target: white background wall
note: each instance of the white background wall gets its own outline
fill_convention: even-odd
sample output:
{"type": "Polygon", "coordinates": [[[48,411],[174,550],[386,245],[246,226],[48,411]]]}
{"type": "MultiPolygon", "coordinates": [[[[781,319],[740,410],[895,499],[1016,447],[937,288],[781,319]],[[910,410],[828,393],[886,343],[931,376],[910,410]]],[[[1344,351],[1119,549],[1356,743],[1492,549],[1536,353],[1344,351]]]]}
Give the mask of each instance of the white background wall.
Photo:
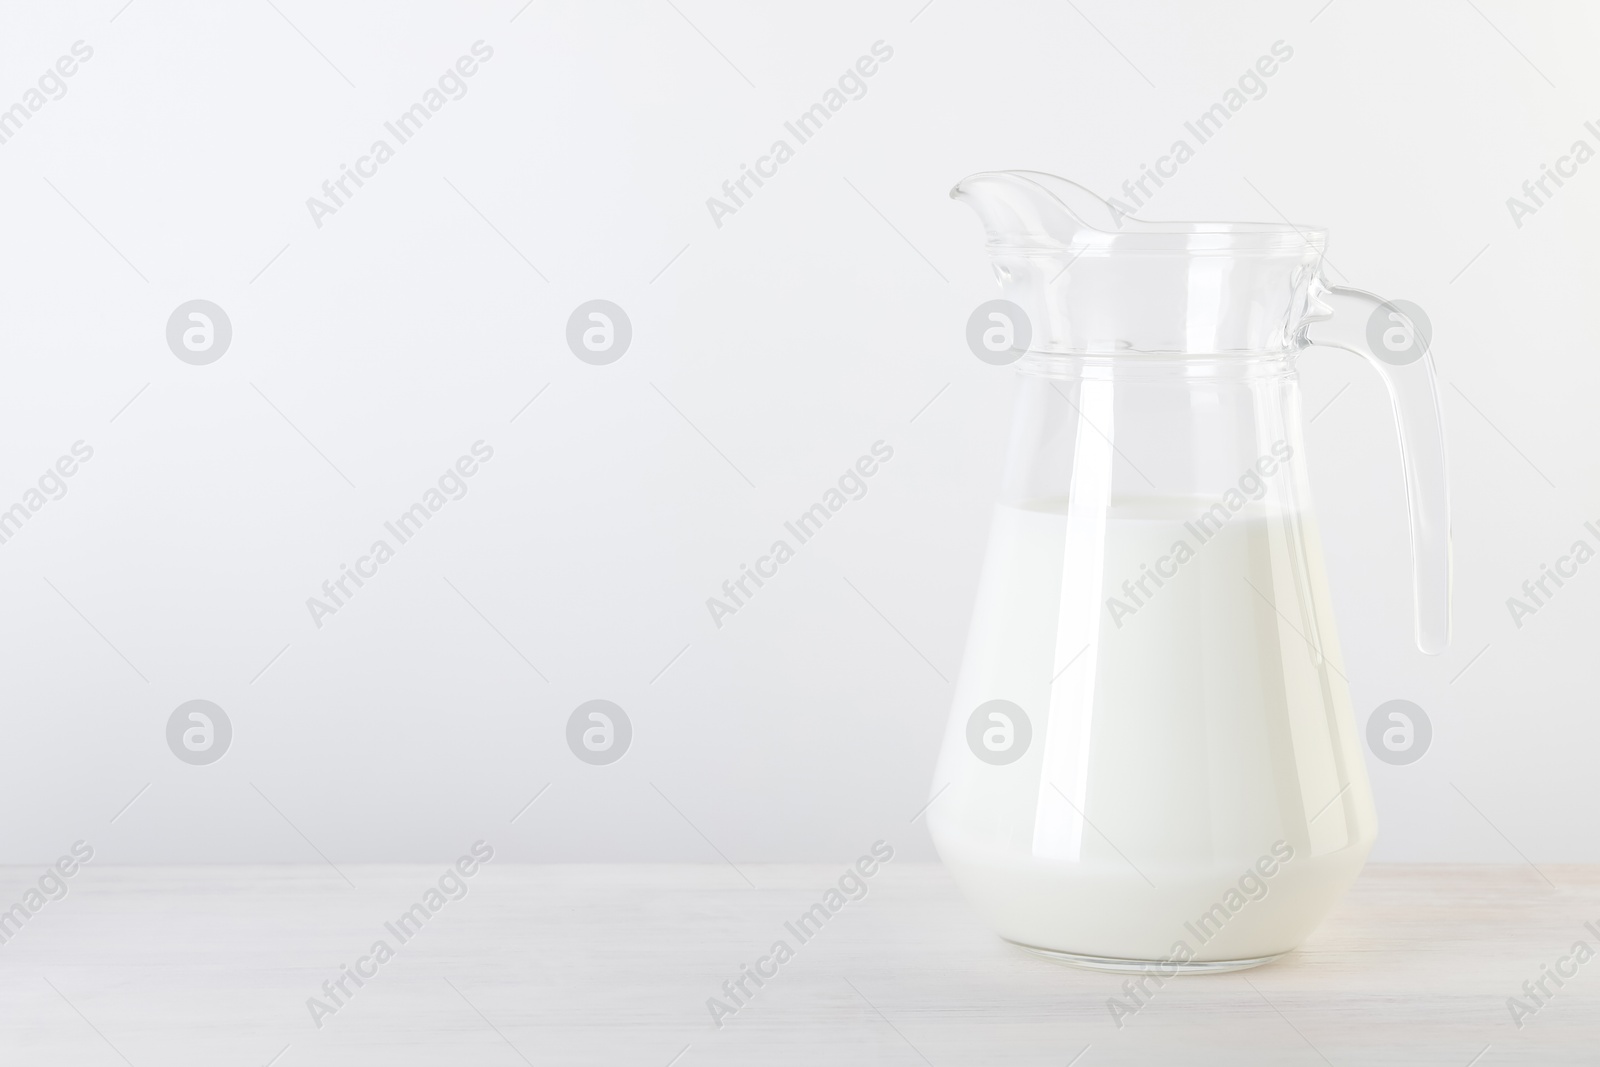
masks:
{"type": "Polygon", "coordinates": [[[973,170],[1033,167],[1114,192],[1280,38],[1295,56],[1158,196],[1150,216],[1277,219],[1328,225],[1341,280],[1426,307],[1435,327],[1456,494],[1456,644],[1436,660],[1412,647],[1404,502],[1386,395],[1355,356],[1314,350],[1302,364],[1310,426],[1308,444],[1357,715],[1400,696],[1428,709],[1434,748],[1413,766],[1371,765],[1383,828],[1377,859],[1518,862],[1600,861],[1595,828],[1597,562],[1517,630],[1504,601],[1598,518],[1593,303],[1600,162],[1591,163],[1519,230],[1504,201],[1600,119],[1597,18],[1577,3],[1112,3],[738,4],[709,1],[422,5],[106,0],[7,7],[0,25],[0,107],[13,103],[78,39],[95,55],[1,150],[0,507],[12,503],[79,438],[95,456],[0,552],[0,712],[4,718],[1,861],[42,862],[87,837],[107,862],[224,861],[442,859],[487,836],[511,859],[674,859],[754,861],[848,857],[879,836],[931,858],[920,821],[1002,460],[1013,372],[980,364],[963,345],[966,315],[994,292],[975,221],[946,191],[973,170]],[[880,438],[895,452],[869,489],[719,631],[703,603],[880,438]],[[319,631],[304,603],[479,438],[496,451],[469,487],[319,631]],[[745,208],[715,227],[704,203],[880,39],[894,58],[745,208]],[[495,56],[340,212],[314,226],[306,202],[480,38],[495,56]],[[562,738],[572,708],[597,696],[619,702],[634,720],[633,750],[609,768],[580,764],[562,738]],[[234,722],[232,750],[209,768],[184,765],[165,746],[167,716],[191,698],[215,700],[234,722]],[[210,367],[180,363],[163,338],[173,308],[197,296],[221,304],[234,324],[232,348],[210,367]],[[615,365],[584,365],[563,344],[567,315],[594,297],[625,307],[636,337],[615,365]]]}

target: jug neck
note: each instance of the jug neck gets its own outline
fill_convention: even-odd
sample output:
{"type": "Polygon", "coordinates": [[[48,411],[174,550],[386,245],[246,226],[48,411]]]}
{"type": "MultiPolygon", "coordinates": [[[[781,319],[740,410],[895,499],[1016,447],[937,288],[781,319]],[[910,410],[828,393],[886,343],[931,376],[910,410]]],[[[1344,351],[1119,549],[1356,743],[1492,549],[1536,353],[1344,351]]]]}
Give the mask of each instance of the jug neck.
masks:
{"type": "Polygon", "coordinates": [[[1317,298],[1327,291],[1320,276],[1325,234],[1284,224],[1143,221],[1067,179],[1031,172],[980,173],[958,183],[951,195],[973,207],[985,227],[988,251],[1003,295],[1028,317],[1029,351],[1048,354],[1123,357],[1251,358],[1292,352],[1303,346],[1307,324],[1326,318],[1330,310],[1317,298]]]}

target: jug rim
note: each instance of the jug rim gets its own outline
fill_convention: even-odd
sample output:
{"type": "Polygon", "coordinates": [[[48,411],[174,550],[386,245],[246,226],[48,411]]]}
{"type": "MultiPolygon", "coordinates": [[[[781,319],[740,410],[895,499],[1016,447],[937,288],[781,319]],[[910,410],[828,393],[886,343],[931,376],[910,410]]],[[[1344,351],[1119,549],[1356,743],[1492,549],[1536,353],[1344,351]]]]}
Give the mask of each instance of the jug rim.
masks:
{"type": "Polygon", "coordinates": [[[1319,260],[1326,252],[1327,229],[1284,222],[1166,220],[1142,219],[1116,198],[1107,200],[1079,182],[1034,170],[980,171],[960,180],[949,192],[953,199],[970,201],[984,221],[990,251],[1055,254],[1063,251],[1091,257],[1128,254],[1289,255],[1319,260]]]}

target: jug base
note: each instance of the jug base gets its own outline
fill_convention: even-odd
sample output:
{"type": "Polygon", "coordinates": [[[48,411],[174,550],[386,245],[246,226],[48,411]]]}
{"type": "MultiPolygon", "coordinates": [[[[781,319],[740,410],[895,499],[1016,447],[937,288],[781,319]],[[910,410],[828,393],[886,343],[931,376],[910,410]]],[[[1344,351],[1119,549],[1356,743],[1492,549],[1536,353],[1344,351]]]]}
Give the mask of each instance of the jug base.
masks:
{"type": "Polygon", "coordinates": [[[1115,973],[1144,973],[1159,967],[1163,973],[1178,974],[1215,974],[1244,970],[1268,964],[1285,956],[1286,952],[1246,959],[1179,962],[1175,960],[1143,960],[1094,956],[1032,946],[1006,939],[1010,943],[1042,957],[1082,969],[1115,973]]]}

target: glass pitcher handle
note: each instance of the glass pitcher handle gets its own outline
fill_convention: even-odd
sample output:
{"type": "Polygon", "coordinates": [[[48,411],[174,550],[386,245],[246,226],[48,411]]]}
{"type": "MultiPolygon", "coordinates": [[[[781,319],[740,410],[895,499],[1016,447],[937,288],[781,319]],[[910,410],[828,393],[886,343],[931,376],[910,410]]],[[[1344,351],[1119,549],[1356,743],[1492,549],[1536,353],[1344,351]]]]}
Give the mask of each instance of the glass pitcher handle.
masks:
{"type": "Polygon", "coordinates": [[[1451,553],[1449,491],[1438,386],[1425,323],[1418,325],[1402,306],[1356,288],[1318,286],[1313,298],[1332,314],[1308,325],[1303,335],[1306,343],[1345,349],[1364,356],[1379,373],[1387,387],[1396,420],[1409,509],[1415,600],[1415,639],[1420,650],[1432,656],[1444,652],[1450,641],[1451,553]]]}

